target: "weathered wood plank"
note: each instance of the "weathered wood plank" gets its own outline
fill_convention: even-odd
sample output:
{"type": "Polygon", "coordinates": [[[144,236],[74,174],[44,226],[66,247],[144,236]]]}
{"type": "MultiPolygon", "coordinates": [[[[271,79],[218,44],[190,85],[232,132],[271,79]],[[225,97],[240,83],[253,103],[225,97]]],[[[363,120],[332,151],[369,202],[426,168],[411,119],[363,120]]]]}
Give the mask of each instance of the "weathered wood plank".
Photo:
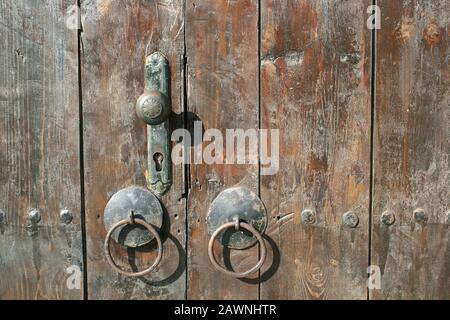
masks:
{"type": "MultiPolygon", "coordinates": [[[[187,0],[186,7],[187,98],[188,109],[198,120],[202,121],[205,130],[212,128],[220,130],[225,137],[225,129],[258,129],[258,15],[257,0],[229,1],[205,1],[187,0]]],[[[190,186],[188,202],[188,288],[187,298],[192,299],[258,299],[258,283],[249,283],[223,275],[214,269],[209,260],[207,252],[209,237],[207,232],[206,215],[210,204],[222,190],[237,185],[242,185],[258,192],[258,166],[254,164],[237,165],[233,164],[207,164],[203,163],[191,164],[190,173],[190,186]]],[[[229,260],[231,265],[237,270],[248,270],[256,263],[258,258],[258,250],[256,246],[248,250],[231,250],[229,260]]],[[[219,259],[223,257],[223,246],[217,245],[215,250],[219,259]]]]}
{"type": "Polygon", "coordinates": [[[449,156],[450,136],[449,23],[450,1],[394,1],[382,0],[378,2],[382,15],[381,30],[377,31],[376,91],[374,157],[374,175],[372,263],[381,267],[381,290],[372,290],[371,299],[450,299],[450,231],[446,214],[450,209],[450,167],[449,156]],[[391,211],[397,218],[392,226],[385,226],[379,219],[384,211],[391,211]],[[424,210],[428,219],[427,223],[417,223],[413,217],[413,211],[420,208],[424,210]]]}
{"type": "Polygon", "coordinates": [[[366,271],[368,259],[370,164],[370,65],[371,31],[366,28],[366,10],[371,1],[283,1],[270,0],[261,2],[261,29],[262,33],[261,62],[261,128],[280,129],[280,171],[275,175],[261,177],[261,197],[267,208],[269,216],[268,235],[276,248],[271,255],[271,262],[266,263],[273,268],[262,275],[261,299],[366,299],[366,271]],[[342,215],[352,210],[359,218],[359,225],[354,229],[343,226],[342,215]],[[315,213],[315,224],[302,224],[301,212],[308,208],[315,213]]]}
{"type": "Polygon", "coordinates": [[[69,288],[66,283],[71,274],[66,273],[67,268],[74,266],[73,272],[82,271],[82,246],[80,200],[78,63],[78,42],[77,31],[66,28],[64,16],[67,9],[74,1],[46,1],[19,0],[15,1],[0,1],[0,138],[0,208],[6,215],[0,222],[0,299],[81,299],[83,295],[83,274],[77,273],[79,281],[71,282],[74,286],[69,288]],[[36,224],[28,221],[28,211],[33,208],[40,210],[41,221],[36,224]],[[60,213],[64,208],[72,211],[73,219],[68,225],[60,220],[60,213]]]}
{"type": "MultiPolygon", "coordinates": [[[[158,50],[168,58],[171,70],[171,91],[172,111],[178,115],[183,111],[183,87],[184,13],[182,0],[148,1],[87,1],[81,1],[84,22],[83,29],[82,76],[85,147],[86,214],[88,242],[88,271],[89,299],[181,299],[185,297],[185,213],[183,166],[173,166],[173,184],[169,192],[162,197],[161,201],[167,212],[162,230],[164,255],[160,266],[147,277],[140,279],[126,278],[114,272],[108,264],[103,252],[103,243],[107,232],[103,225],[103,211],[110,196],[121,189],[133,185],[146,186],[145,175],[147,168],[147,126],[135,115],[135,104],[144,87],[144,60],[147,47],[148,54],[158,50]]],[[[139,270],[151,264],[156,255],[154,250],[147,252],[127,251],[115,244],[115,260],[126,269],[132,264],[139,270]]],[[[179,115],[170,120],[174,127],[183,123],[179,115]]]]}

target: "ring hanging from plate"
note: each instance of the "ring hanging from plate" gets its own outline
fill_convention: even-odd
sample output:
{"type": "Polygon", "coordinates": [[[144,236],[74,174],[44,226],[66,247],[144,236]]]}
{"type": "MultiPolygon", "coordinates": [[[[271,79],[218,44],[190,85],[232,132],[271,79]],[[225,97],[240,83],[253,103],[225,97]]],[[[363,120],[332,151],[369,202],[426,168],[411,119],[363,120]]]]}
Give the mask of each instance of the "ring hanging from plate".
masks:
{"type": "Polygon", "coordinates": [[[162,243],[161,239],[156,229],[145,221],[139,218],[135,218],[133,212],[130,212],[128,219],[125,219],[118,222],[110,229],[105,239],[104,248],[107,260],[114,270],[126,276],[131,277],[140,277],[145,275],[149,273],[155,269],[160,262],[162,258],[162,254],[163,250],[162,243]],[[110,247],[110,240],[115,230],[122,226],[127,225],[135,225],[137,224],[142,226],[146,229],[153,235],[157,242],[158,248],[158,255],[155,261],[151,266],[146,269],[142,271],[136,272],[132,272],[126,271],[120,268],[115,262],[111,254],[110,247]]]}

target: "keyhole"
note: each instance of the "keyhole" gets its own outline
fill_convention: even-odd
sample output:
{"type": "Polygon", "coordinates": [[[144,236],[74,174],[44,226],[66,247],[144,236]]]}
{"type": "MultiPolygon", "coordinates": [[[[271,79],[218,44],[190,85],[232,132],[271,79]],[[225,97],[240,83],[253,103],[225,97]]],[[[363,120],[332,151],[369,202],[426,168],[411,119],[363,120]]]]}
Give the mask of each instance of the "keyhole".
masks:
{"type": "Polygon", "coordinates": [[[162,164],[164,157],[161,153],[158,152],[153,155],[153,159],[155,163],[156,171],[160,172],[162,169],[162,164]]]}

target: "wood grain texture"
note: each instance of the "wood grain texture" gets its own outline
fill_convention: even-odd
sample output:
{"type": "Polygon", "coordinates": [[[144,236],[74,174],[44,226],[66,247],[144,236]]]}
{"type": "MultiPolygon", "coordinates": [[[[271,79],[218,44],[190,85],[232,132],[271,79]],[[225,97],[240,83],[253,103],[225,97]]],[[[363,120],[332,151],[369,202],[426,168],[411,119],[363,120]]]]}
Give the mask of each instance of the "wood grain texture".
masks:
{"type": "Polygon", "coordinates": [[[0,222],[0,299],[79,299],[83,297],[82,276],[79,289],[70,290],[65,283],[70,276],[65,270],[73,265],[82,270],[82,239],[80,223],[79,106],[78,91],[78,46],[77,31],[66,28],[64,14],[73,1],[37,1],[29,0],[7,1],[1,0],[0,5],[0,138],[0,209],[6,213],[6,219],[0,222]],[[33,208],[40,209],[42,219],[37,225],[28,221],[28,211],[33,208]],[[63,208],[73,212],[73,221],[69,224],[60,223],[60,212],[63,208]]]}
{"type": "Polygon", "coordinates": [[[437,1],[393,1],[383,0],[378,3],[382,13],[381,29],[377,34],[375,131],[374,150],[374,178],[372,264],[380,266],[382,275],[381,290],[372,290],[371,299],[450,299],[450,229],[445,215],[450,208],[450,166],[449,157],[450,135],[450,115],[449,22],[450,4],[449,0],[437,1]],[[396,222],[390,228],[380,222],[380,216],[386,209],[396,214],[396,222]],[[413,211],[419,208],[424,209],[428,217],[428,223],[416,223],[413,217],[413,211]]]}
{"type": "Polygon", "coordinates": [[[261,2],[261,129],[272,128],[280,130],[280,171],[275,175],[261,177],[261,197],[268,210],[269,222],[267,233],[275,248],[267,265],[274,269],[263,272],[261,287],[261,299],[366,299],[366,271],[368,260],[370,161],[370,127],[371,119],[370,90],[370,31],[366,27],[366,10],[371,1],[283,1],[269,0],[261,2]],[[359,216],[359,225],[354,230],[342,225],[342,214],[351,210],[359,216]],[[316,215],[316,222],[311,225],[302,224],[301,213],[305,209],[312,209],[316,215]]]}
{"type": "MultiPolygon", "coordinates": [[[[186,5],[186,43],[187,65],[187,102],[189,112],[198,120],[202,121],[205,130],[212,128],[220,130],[225,137],[226,129],[258,129],[258,15],[257,0],[229,1],[224,0],[214,1],[199,1],[187,0],[186,5]]],[[[248,282],[226,276],[215,270],[210,263],[207,252],[209,237],[207,230],[206,215],[210,204],[222,190],[237,185],[245,186],[258,193],[258,166],[254,164],[237,165],[233,164],[216,164],[208,165],[204,163],[192,164],[190,168],[190,187],[188,201],[188,299],[258,299],[258,285],[254,282],[248,282]]],[[[247,270],[257,263],[258,255],[257,246],[247,250],[232,250],[224,255],[235,270],[247,270]]],[[[215,251],[218,258],[223,260],[224,247],[217,244],[215,251]]]]}
{"type": "MultiPolygon", "coordinates": [[[[173,166],[173,184],[169,192],[162,197],[161,201],[166,210],[161,234],[164,239],[164,254],[160,266],[147,277],[136,279],[124,277],[112,271],[104,256],[103,245],[106,234],[102,219],[105,206],[110,196],[121,189],[133,185],[146,186],[145,175],[147,168],[147,126],[135,114],[135,102],[144,89],[144,60],[147,48],[148,54],[158,50],[168,58],[171,70],[171,99],[174,115],[171,119],[172,127],[182,126],[183,96],[183,56],[184,14],[182,0],[149,1],[91,1],[87,0],[81,2],[83,20],[82,76],[85,154],[86,207],[89,299],[181,299],[185,297],[185,224],[184,177],[183,166],[173,166]]],[[[150,265],[157,255],[152,245],[139,250],[121,248],[113,243],[115,260],[124,268],[130,270],[130,264],[135,271],[150,265]]]]}

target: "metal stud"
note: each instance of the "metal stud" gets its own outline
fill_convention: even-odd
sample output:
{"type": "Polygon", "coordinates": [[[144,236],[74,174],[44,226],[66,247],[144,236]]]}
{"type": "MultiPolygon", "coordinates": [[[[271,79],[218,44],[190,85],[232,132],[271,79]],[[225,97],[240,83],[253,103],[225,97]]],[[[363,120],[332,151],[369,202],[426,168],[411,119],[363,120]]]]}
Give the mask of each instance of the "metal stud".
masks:
{"type": "Polygon", "coordinates": [[[32,237],[36,235],[38,231],[38,224],[41,220],[41,214],[39,210],[37,209],[31,209],[28,213],[28,217],[27,222],[25,227],[29,236],[32,237]]]}
{"type": "Polygon", "coordinates": [[[390,226],[394,224],[395,222],[395,216],[393,212],[389,211],[386,211],[382,213],[381,218],[382,223],[388,226],[390,226]]]}
{"type": "Polygon", "coordinates": [[[30,221],[31,222],[36,224],[40,222],[41,220],[41,214],[39,210],[37,209],[31,209],[28,214],[28,218],[30,221]]]}
{"type": "Polygon", "coordinates": [[[316,217],[314,212],[310,209],[306,209],[302,211],[301,216],[302,223],[307,224],[314,224],[316,221],[316,217]]]}
{"type": "Polygon", "coordinates": [[[345,213],[344,213],[342,218],[343,220],[344,225],[345,225],[350,228],[356,228],[359,223],[359,219],[357,215],[354,212],[350,211],[345,213]]]}
{"type": "Polygon", "coordinates": [[[5,221],[6,217],[6,216],[5,212],[0,209],[0,224],[1,224],[5,221]]]}
{"type": "Polygon", "coordinates": [[[66,224],[70,224],[72,222],[73,218],[72,212],[71,211],[67,209],[62,209],[60,213],[60,219],[61,223],[66,224]]]}
{"type": "Polygon", "coordinates": [[[415,210],[414,209],[413,216],[414,220],[418,223],[425,223],[428,221],[428,217],[424,209],[419,208],[415,210]]]}

